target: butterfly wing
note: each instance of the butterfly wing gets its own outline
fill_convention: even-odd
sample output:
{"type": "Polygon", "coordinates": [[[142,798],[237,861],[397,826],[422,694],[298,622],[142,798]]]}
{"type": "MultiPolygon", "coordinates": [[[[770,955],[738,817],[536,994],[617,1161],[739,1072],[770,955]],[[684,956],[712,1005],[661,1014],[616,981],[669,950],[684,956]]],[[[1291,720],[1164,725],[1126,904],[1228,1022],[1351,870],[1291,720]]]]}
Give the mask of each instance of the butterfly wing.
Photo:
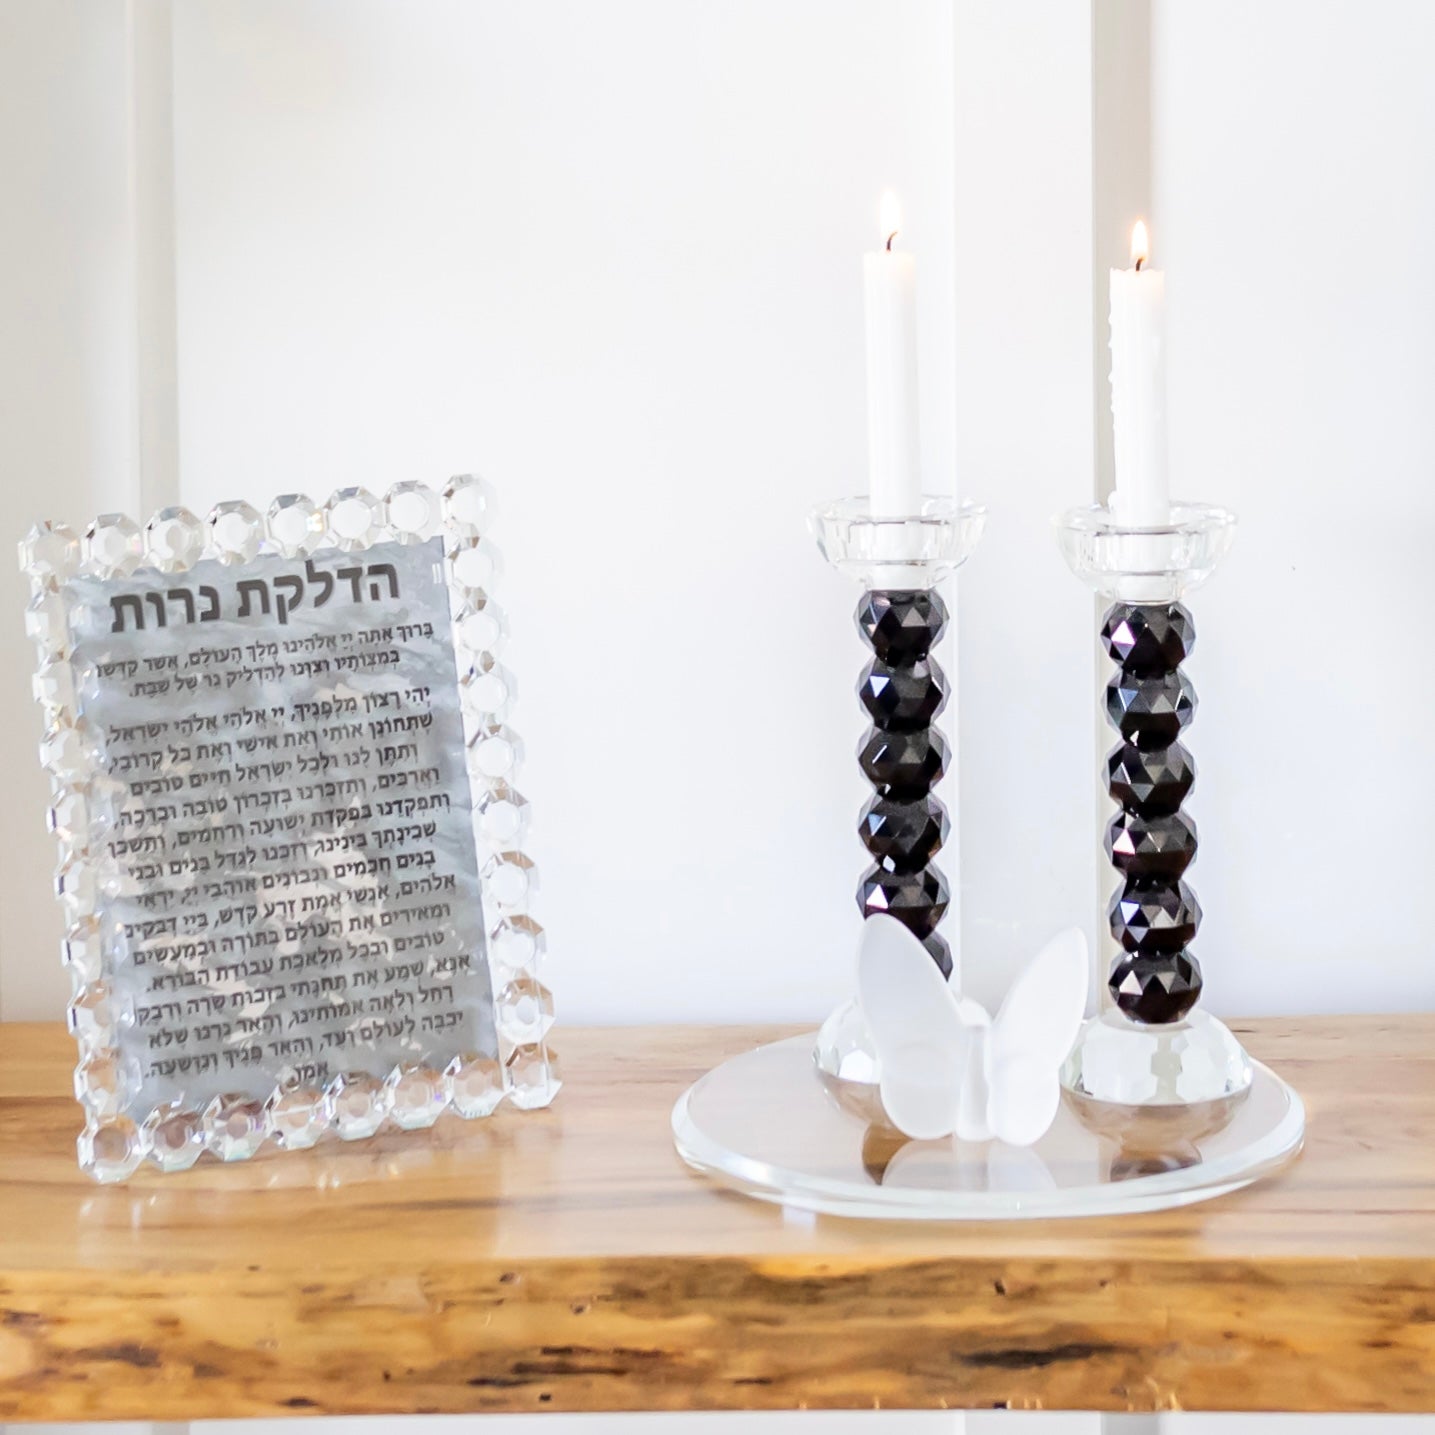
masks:
{"type": "Polygon", "coordinates": [[[961,1087],[968,1056],[970,1034],[951,989],[919,940],[895,918],[877,914],[864,922],[858,962],[858,995],[880,1062],[880,1098],[890,1120],[899,1131],[918,1140],[947,1136],[956,1128],[961,1087]]]}
{"type": "Polygon", "coordinates": [[[1048,942],[1018,975],[993,1022],[988,1057],[988,1122],[995,1136],[1013,1145],[1031,1145],[1045,1133],[1055,1116],[1060,1099],[1059,1070],[1078,1033],[1085,1008],[1089,977],[1086,937],[1078,928],[1069,928],[1048,942]]]}

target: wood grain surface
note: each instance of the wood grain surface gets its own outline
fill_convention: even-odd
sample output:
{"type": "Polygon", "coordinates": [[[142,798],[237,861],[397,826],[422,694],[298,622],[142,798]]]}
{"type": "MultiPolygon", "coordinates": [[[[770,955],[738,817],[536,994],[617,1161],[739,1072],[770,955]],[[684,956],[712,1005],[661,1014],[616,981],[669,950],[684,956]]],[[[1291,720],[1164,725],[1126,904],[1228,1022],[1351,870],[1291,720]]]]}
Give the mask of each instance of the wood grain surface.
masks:
{"type": "Polygon", "coordinates": [[[97,1188],[75,1169],[70,1041],[57,1026],[0,1026],[0,1419],[187,1418],[336,1413],[671,1409],[964,1407],[1420,1411],[1435,1408],[1435,1016],[1236,1022],[1249,1047],[1301,1089],[1310,1116],[1307,1151],[1288,1171],[1250,1190],[1182,1210],[1121,1219],[960,1227],[799,1218],[722,1191],[685,1169],[670,1147],[668,1112],[685,1085],[724,1056],[783,1033],[749,1028],[565,1029],[560,1047],[567,1084],[552,1111],[465,1124],[447,1117],[434,1132],[163,1176],[144,1172],[126,1187],[97,1188]]]}

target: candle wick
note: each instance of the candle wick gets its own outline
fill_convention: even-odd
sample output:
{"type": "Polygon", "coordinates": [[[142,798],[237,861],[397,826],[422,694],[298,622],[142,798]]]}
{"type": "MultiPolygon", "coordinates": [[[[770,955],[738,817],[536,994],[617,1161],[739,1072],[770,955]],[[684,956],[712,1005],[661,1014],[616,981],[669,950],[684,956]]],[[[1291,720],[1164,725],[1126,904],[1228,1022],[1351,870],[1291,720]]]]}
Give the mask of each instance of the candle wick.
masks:
{"type": "Polygon", "coordinates": [[[895,230],[887,237],[885,246],[886,250],[890,252],[893,247],[893,242],[898,232],[895,230]]]}
{"type": "Polygon", "coordinates": [[[1135,262],[1135,271],[1140,272],[1145,256],[1138,256],[1135,262]]]}

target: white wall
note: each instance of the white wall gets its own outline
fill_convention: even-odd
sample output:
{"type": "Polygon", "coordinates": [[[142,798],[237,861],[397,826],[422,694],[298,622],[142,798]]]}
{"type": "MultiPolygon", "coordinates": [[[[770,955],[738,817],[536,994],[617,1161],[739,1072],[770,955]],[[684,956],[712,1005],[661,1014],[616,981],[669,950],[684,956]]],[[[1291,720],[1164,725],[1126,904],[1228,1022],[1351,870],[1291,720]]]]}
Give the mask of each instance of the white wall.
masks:
{"type": "Polygon", "coordinates": [[[1095,665],[1091,603],[1059,559],[1049,516],[1092,497],[1093,455],[1091,252],[1092,240],[1092,34],[1089,8],[1066,0],[1039,0],[1020,6],[961,0],[956,7],[955,86],[958,464],[963,491],[988,503],[988,536],[959,579],[963,974],[970,989],[989,1004],[999,998],[1017,965],[1057,929],[1076,922],[1096,935],[1093,742],[1095,665]]]}
{"type": "Polygon", "coordinates": [[[0,3],[0,408],[0,730],[0,788],[6,800],[5,839],[0,848],[0,1012],[9,1017],[58,1015],[69,990],[57,956],[60,921],[49,893],[56,855],[44,823],[48,789],[36,756],[41,726],[29,692],[35,657],[22,625],[26,586],[9,566],[16,543],[35,517],[53,515],[82,523],[101,509],[127,506],[134,494],[134,334],[129,282],[128,105],[125,7],[102,0],[0,3]]]}
{"type": "MultiPolygon", "coordinates": [[[[857,876],[853,592],[823,566],[802,527],[809,503],[864,481],[859,257],[883,186],[902,192],[920,270],[927,480],[988,501],[991,533],[961,581],[962,926],[969,982],[988,999],[1038,937],[1068,919],[1095,929],[1093,613],[1057,557],[1046,516],[1091,492],[1091,33],[1086,6],[1045,0],[1037,25],[987,0],[788,0],[699,10],[646,0],[499,5],[189,0],[174,18],[180,449],[186,501],[485,469],[502,485],[509,607],[554,980],[567,1020],[817,1016],[846,983],[857,876]]],[[[1385,1008],[1435,1003],[1414,905],[1432,846],[1414,799],[1435,777],[1424,729],[1433,680],[1415,655],[1433,582],[1418,545],[1435,457],[1435,282],[1424,256],[1435,222],[1431,129],[1435,17],[1422,5],[1327,0],[1318,11],[1276,0],[1262,7],[1157,5],[1154,32],[1156,239],[1171,285],[1174,463],[1183,488],[1237,506],[1245,523],[1228,566],[1197,599],[1201,858],[1194,875],[1208,915],[1200,947],[1217,1010],[1385,1008]]],[[[16,223],[0,228],[1,379],[0,464],[14,511],[74,517],[129,499],[134,445],[121,6],[16,0],[2,11],[0,158],[16,223]]],[[[0,634],[6,672],[0,749],[18,837],[4,851],[0,986],[7,1016],[54,1013],[61,1001],[26,671],[16,588],[0,634]]]]}
{"type": "Polygon", "coordinates": [[[887,184],[903,195],[919,271],[926,450],[933,483],[952,483],[952,159],[950,19],[942,0],[743,2],[705,9],[653,0],[473,5],[204,0],[177,8],[174,36],[181,454],[185,500],[198,509],[224,496],[443,477],[474,465],[499,483],[520,730],[554,980],[567,1019],[798,1017],[819,1013],[847,982],[856,927],[859,710],[852,692],[863,654],[850,622],[857,593],[825,567],[803,526],[811,503],[865,483],[860,253],[877,241],[876,201],[887,184]]]}
{"type": "Polygon", "coordinates": [[[1192,875],[1207,912],[1198,949],[1214,999],[1227,1011],[1400,1010],[1435,1006],[1430,936],[1419,914],[1435,848],[1426,809],[1435,790],[1435,668],[1428,659],[1435,581],[1428,545],[1435,532],[1435,84],[1435,8],[1423,4],[1212,0],[1197,6],[1160,0],[1154,30],[1156,242],[1169,279],[1172,478],[1178,491],[1232,505],[1243,520],[1229,562],[1195,601],[1201,643],[1191,669],[1204,703],[1190,739],[1202,767],[1193,802],[1205,847],[1192,875]]]}

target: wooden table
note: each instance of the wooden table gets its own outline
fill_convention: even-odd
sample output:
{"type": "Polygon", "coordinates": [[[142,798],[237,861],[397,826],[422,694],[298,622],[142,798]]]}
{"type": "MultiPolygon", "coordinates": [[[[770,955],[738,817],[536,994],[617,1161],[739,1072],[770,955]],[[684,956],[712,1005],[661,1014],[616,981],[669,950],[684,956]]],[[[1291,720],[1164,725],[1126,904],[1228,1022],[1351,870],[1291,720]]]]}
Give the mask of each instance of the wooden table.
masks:
{"type": "Polygon", "coordinates": [[[1285,1174],[1247,1191],[1180,1211],[1122,1219],[966,1227],[802,1219],[719,1190],[683,1168],[668,1140],[669,1107],[689,1081],[720,1058],[778,1033],[751,1029],[559,1030],[567,1085],[553,1111],[468,1125],[447,1119],[427,1138],[400,1137],[164,1177],[145,1172],[126,1187],[97,1188],[75,1169],[70,1041],[55,1026],[0,1027],[0,1419],[187,1418],[326,1413],[966,1406],[1410,1411],[1435,1409],[1435,1016],[1264,1021],[1236,1025],[1252,1050],[1295,1082],[1309,1105],[1308,1150],[1285,1174]]]}

